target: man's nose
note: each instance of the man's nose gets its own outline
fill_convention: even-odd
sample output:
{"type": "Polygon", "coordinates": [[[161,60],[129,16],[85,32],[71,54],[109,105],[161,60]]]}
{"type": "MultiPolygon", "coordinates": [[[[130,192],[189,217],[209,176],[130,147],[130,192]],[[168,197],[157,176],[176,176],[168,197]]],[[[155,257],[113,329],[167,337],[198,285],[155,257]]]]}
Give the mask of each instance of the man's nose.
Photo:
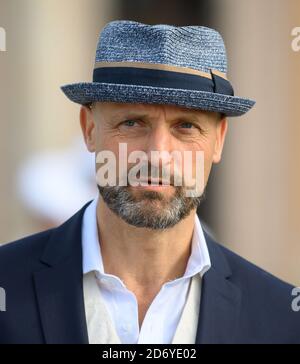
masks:
{"type": "Polygon", "coordinates": [[[147,144],[144,149],[147,154],[148,160],[151,160],[151,152],[160,152],[160,162],[166,163],[170,163],[170,154],[173,150],[174,145],[172,135],[170,130],[168,126],[162,123],[152,128],[149,134],[147,140],[147,144]]]}

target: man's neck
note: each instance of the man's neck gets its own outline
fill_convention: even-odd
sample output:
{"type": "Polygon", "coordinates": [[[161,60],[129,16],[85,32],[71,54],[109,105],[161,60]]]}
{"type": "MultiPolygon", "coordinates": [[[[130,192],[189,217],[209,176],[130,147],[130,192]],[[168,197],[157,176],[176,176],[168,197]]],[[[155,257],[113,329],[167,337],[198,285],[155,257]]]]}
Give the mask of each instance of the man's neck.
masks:
{"type": "Polygon", "coordinates": [[[128,224],[110,210],[100,197],[97,206],[97,220],[104,270],[107,273],[115,275],[122,279],[128,288],[135,287],[138,289],[152,290],[154,286],[156,290],[166,282],[174,279],[183,276],[186,268],[191,251],[191,242],[193,234],[195,214],[195,210],[173,227],[162,230],[156,230],[145,228],[138,228],[128,224]]]}

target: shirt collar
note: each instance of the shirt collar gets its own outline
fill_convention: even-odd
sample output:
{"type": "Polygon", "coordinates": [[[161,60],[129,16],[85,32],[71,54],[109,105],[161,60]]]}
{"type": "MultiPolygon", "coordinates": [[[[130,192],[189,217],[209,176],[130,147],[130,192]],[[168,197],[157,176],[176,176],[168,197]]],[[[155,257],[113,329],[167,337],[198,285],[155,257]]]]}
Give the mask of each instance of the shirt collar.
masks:
{"type": "MultiPolygon", "coordinates": [[[[98,236],[96,208],[99,197],[99,194],[86,209],[84,213],[82,225],[82,243],[83,265],[83,274],[93,271],[97,272],[101,275],[107,275],[104,271],[102,256],[98,236]]],[[[211,267],[211,262],[204,234],[197,214],[195,214],[195,222],[191,250],[191,254],[189,258],[184,276],[180,278],[186,278],[191,277],[199,273],[202,277],[207,270],[211,267]]]]}
{"type": "Polygon", "coordinates": [[[97,198],[96,198],[89,204],[84,213],[82,224],[82,245],[83,267],[83,275],[91,271],[97,271],[100,273],[104,273],[103,263],[102,258],[98,236],[97,219],[96,210],[99,194],[97,198]]]}

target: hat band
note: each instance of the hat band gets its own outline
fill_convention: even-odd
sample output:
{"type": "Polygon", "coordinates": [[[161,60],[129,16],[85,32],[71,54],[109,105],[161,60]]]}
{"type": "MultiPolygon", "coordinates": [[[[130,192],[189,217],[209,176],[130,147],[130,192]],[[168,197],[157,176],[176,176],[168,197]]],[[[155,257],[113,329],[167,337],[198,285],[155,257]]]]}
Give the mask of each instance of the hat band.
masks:
{"type": "Polygon", "coordinates": [[[147,64],[139,62],[97,62],[93,74],[93,82],[143,86],[168,88],[203,91],[216,93],[233,96],[234,92],[231,83],[226,79],[226,75],[216,70],[211,70],[211,73],[204,72],[187,68],[159,64],[147,64]]]}

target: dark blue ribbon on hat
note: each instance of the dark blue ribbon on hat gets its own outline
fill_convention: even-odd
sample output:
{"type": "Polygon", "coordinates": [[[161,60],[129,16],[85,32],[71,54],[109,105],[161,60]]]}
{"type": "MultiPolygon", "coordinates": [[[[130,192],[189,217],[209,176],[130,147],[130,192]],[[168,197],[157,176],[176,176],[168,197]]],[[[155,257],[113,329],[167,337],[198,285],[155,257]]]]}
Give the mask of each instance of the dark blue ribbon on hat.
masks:
{"type": "Polygon", "coordinates": [[[145,86],[191,90],[202,91],[234,96],[234,91],[232,86],[228,80],[219,76],[211,71],[211,78],[193,74],[187,73],[156,69],[132,67],[100,67],[94,69],[93,76],[93,82],[102,83],[107,83],[128,85],[145,86]]]}

